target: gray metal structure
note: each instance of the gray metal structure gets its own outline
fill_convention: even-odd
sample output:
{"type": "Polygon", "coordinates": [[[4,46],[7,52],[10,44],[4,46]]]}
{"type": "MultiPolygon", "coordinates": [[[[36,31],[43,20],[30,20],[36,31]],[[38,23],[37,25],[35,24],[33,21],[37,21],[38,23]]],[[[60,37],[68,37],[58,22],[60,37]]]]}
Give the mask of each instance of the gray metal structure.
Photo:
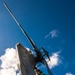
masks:
{"type": "Polygon", "coordinates": [[[16,45],[16,49],[18,50],[18,54],[20,62],[19,67],[20,65],[21,74],[24,75],[35,75],[34,67],[35,61],[33,54],[25,48],[19,43],[16,45]]]}
{"type": "MultiPolygon", "coordinates": [[[[44,57],[45,56],[47,56],[49,59],[50,60],[48,53],[43,47],[41,48],[44,52],[44,54],[41,53],[40,49],[37,48],[37,47],[32,40],[28,35],[24,29],[22,27],[16,18],[8,7],[6,3],[4,3],[4,5],[10,14],[17,24],[21,30],[28,40],[32,46],[35,52],[36,52],[36,56],[35,59],[33,58],[31,59],[34,59],[34,61],[32,62],[34,66],[38,63],[40,62],[46,67],[49,74],[49,75],[53,75],[49,67],[48,66],[48,65],[44,57]],[[34,62],[35,61],[35,64],[34,62]]],[[[20,47],[18,45],[19,48],[18,47],[20,60],[20,62],[24,61],[22,57],[22,55],[25,55],[21,53],[20,54],[21,50],[20,52],[21,49],[19,50],[20,47]],[[21,61],[21,59],[22,59],[22,60],[21,61]]],[[[24,69],[23,65],[20,67],[23,67],[22,71],[24,69]]],[[[30,75],[30,74],[26,74],[26,75],[30,75]]],[[[30,59],[29,57],[28,61],[30,59]]],[[[31,74],[31,75],[35,75],[33,74],[31,74]]],[[[33,68],[32,66],[31,68],[33,68]]],[[[23,73],[22,75],[24,75],[23,73]]],[[[24,49],[22,49],[22,50],[23,50],[24,49]]],[[[27,54],[28,54],[28,53],[27,52],[27,54]]]]}

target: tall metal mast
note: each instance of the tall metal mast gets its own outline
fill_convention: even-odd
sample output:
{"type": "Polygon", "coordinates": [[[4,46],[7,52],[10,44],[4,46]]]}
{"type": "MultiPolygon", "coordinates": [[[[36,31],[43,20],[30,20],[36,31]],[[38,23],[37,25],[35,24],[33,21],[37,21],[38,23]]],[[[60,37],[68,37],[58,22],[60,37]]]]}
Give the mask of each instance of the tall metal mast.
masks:
{"type": "Polygon", "coordinates": [[[25,30],[23,28],[18,21],[9,8],[6,3],[3,3],[6,8],[10,14],[17,24],[23,33],[27,38],[29,42],[30,42],[33,47],[34,49],[35,47],[35,45],[29,37],[25,30]]]}
{"type": "MultiPolygon", "coordinates": [[[[37,47],[31,39],[26,32],[22,27],[18,21],[9,8],[6,3],[3,3],[6,8],[10,14],[17,24],[21,30],[28,40],[32,46],[34,50],[36,53],[36,63],[40,62],[44,64],[46,67],[49,74],[49,75],[53,75],[50,69],[49,68],[47,63],[39,49],[37,47]]],[[[45,55],[49,58],[48,52],[43,48],[42,49],[45,53],[45,55]]]]}

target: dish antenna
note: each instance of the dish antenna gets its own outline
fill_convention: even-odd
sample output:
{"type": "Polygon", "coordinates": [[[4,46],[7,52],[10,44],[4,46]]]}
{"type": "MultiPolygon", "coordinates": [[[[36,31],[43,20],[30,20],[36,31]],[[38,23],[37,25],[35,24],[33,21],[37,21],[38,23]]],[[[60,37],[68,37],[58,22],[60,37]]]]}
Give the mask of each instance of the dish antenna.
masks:
{"type": "Polygon", "coordinates": [[[43,50],[44,54],[44,56],[39,49],[37,47],[33,41],[28,35],[24,29],[23,28],[18,21],[9,8],[6,3],[3,3],[6,8],[10,14],[17,24],[23,33],[26,37],[33,48],[36,53],[36,59],[35,57],[36,63],[36,64],[40,62],[46,66],[47,70],[49,75],[53,75],[44,57],[45,56],[47,56],[50,62],[50,60],[49,55],[47,51],[42,47],[41,49],[43,50]]]}

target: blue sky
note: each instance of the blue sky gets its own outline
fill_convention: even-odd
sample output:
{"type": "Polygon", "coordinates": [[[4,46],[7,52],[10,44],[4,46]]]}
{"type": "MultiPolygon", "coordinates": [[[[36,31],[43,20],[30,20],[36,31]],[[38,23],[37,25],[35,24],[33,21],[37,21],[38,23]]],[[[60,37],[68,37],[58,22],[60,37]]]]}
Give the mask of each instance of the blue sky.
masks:
{"type": "MultiPolygon", "coordinates": [[[[22,26],[26,31],[28,34],[34,41],[39,48],[42,46],[52,55],[52,53],[56,52],[60,52],[59,55],[60,55],[60,59],[62,62],[57,66],[51,69],[54,75],[75,75],[75,1],[73,0],[4,0],[10,8],[22,26]],[[67,73],[73,73],[71,74],[65,74],[67,73]]],[[[32,49],[31,45],[29,43],[26,38],[21,31],[6,9],[4,6],[2,1],[0,1],[0,56],[2,56],[7,48],[15,48],[15,45],[19,42],[24,46],[28,47],[28,48],[32,49]]]]}

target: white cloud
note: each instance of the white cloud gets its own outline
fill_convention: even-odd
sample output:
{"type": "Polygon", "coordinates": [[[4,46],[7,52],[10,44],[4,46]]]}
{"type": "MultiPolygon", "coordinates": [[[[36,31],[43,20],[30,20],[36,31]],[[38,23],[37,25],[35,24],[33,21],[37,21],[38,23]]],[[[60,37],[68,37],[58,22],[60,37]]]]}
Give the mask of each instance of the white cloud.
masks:
{"type": "Polygon", "coordinates": [[[57,30],[51,30],[53,31],[49,32],[49,34],[44,37],[47,38],[50,36],[51,36],[51,38],[59,37],[58,36],[59,31],[57,30]]]}
{"type": "Polygon", "coordinates": [[[0,59],[2,62],[0,66],[1,70],[0,68],[0,75],[16,75],[16,71],[18,70],[18,66],[17,65],[19,64],[19,60],[18,56],[17,52],[18,54],[17,50],[16,50],[13,48],[9,48],[5,50],[5,54],[0,57],[0,59]]]}
{"type": "Polygon", "coordinates": [[[6,69],[1,69],[0,71],[0,75],[16,75],[16,73],[14,69],[15,68],[10,68],[6,69]]]}
{"type": "MultiPolygon", "coordinates": [[[[54,52],[50,58],[52,60],[48,62],[48,64],[50,68],[52,68],[60,64],[61,62],[59,54],[61,52],[56,52],[55,54],[54,52]]],[[[46,60],[48,61],[48,59],[46,60]]]]}
{"type": "MultiPolygon", "coordinates": [[[[19,69],[17,68],[19,68],[18,64],[21,63],[19,61],[18,54],[17,50],[13,48],[9,48],[5,50],[5,54],[0,57],[0,61],[2,62],[0,66],[0,75],[15,75],[19,75],[20,73],[19,69]],[[16,74],[16,71],[18,71],[18,73],[16,74]]],[[[50,56],[51,62],[48,62],[48,63],[50,67],[51,68],[52,68],[60,64],[61,62],[60,58],[59,57],[59,52],[55,52],[57,53],[53,53],[51,57],[50,56]]]]}
{"type": "Polygon", "coordinates": [[[69,72],[69,73],[64,74],[66,75],[75,75],[73,74],[69,72]]]}

